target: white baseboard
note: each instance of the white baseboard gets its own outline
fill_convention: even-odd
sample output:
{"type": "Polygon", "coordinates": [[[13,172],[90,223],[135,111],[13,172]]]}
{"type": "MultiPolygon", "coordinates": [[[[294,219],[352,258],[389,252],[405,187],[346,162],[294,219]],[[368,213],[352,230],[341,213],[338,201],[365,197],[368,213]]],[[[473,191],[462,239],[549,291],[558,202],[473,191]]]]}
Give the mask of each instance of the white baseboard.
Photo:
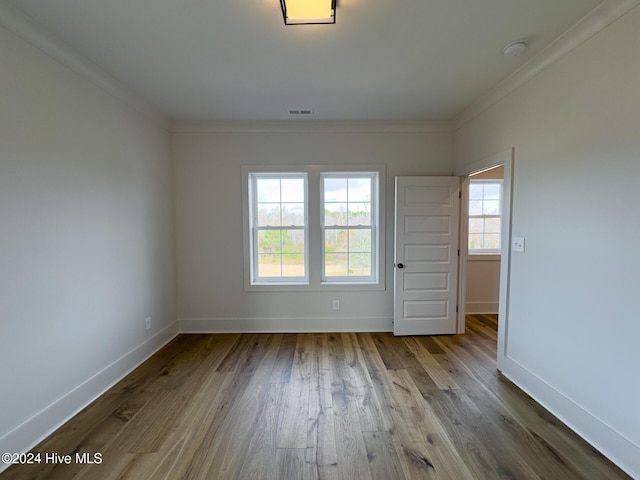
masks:
{"type": "Polygon", "coordinates": [[[633,478],[640,478],[640,447],[586,410],[509,357],[502,357],[501,368],[503,374],[545,408],[557,417],[570,428],[591,445],[633,478]]]}
{"type": "Polygon", "coordinates": [[[465,302],[465,314],[498,314],[499,308],[499,301],[486,301],[484,302],[465,302]]]}
{"type": "Polygon", "coordinates": [[[393,319],[389,317],[337,317],[315,318],[186,318],[180,320],[180,333],[286,333],[319,332],[388,332],[393,331],[393,319]]]}
{"type": "MultiPolygon", "coordinates": [[[[0,438],[0,452],[25,453],[39,443],[141,364],[171,340],[178,334],[178,322],[176,321],[141,344],[119,358],[99,372],[79,385],[32,417],[0,438]]],[[[0,473],[9,466],[0,462],[0,473]]]]}

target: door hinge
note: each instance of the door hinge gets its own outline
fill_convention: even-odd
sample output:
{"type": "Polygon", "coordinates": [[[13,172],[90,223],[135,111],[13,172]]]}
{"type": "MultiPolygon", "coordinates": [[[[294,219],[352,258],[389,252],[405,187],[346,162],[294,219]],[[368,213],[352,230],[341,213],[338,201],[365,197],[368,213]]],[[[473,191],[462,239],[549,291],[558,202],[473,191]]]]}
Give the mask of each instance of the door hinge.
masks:
{"type": "Polygon", "coordinates": [[[461,196],[462,192],[460,190],[459,192],[459,197],[461,200],[461,196]]]}
{"type": "Polygon", "coordinates": [[[458,249],[457,252],[457,256],[460,256],[460,249],[458,249]]]}
{"type": "Polygon", "coordinates": [[[459,308],[460,307],[456,306],[456,312],[459,312],[459,308]]]}

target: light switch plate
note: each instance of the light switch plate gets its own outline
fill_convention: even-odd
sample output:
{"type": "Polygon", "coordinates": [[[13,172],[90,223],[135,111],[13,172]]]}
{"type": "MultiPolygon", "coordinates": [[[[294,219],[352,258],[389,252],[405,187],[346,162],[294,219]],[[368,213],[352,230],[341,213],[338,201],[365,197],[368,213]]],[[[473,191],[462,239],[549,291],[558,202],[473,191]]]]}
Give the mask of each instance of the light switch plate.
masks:
{"type": "Polygon", "coordinates": [[[523,237],[513,237],[512,240],[512,251],[514,252],[518,252],[523,253],[525,250],[525,238],[523,237]]]}

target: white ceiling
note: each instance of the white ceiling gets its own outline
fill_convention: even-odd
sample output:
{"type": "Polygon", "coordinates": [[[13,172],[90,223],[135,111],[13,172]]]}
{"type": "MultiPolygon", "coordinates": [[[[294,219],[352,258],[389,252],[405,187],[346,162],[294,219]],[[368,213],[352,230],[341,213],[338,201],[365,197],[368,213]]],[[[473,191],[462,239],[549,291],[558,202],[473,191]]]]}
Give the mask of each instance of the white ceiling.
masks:
{"type": "Polygon", "coordinates": [[[338,0],[336,25],[284,26],[278,0],[11,0],[11,4],[80,55],[94,63],[173,119],[233,121],[254,120],[289,120],[289,108],[312,108],[315,120],[449,120],[539,52],[601,3],[601,0],[338,0]],[[530,46],[520,58],[504,58],[502,48],[515,39],[526,39],[530,46]]]}

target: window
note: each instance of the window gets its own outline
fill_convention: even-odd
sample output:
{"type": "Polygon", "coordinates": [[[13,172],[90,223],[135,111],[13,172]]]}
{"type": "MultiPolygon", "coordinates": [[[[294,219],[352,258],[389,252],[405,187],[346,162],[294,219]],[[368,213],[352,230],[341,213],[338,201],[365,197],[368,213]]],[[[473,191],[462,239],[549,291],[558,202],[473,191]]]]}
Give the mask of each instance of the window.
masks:
{"type": "Polygon", "coordinates": [[[469,185],[469,239],[468,246],[470,254],[487,253],[500,253],[502,184],[501,180],[472,180],[469,185]]]}
{"type": "Polygon", "coordinates": [[[335,281],[347,282],[358,281],[375,281],[376,231],[377,215],[376,210],[377,202],[376,189],[378,176],[374,173],[355,173],[347,175],[343,173],[323,173],[321,177],[321,195],[322,213],[321,218],[323,246],[322,280],[326,282],[335,281]]]}
{"type": "Polygon", "coordinates": [[[384,195],[384,166],[377,165],[350,167],[346,165],[298,165],[294,166],[243,166],[243,191],[245,290],[250,291],[288,290],[295,291],[383,290],[385,286],[384,251],[384,202],[379,201],[384,195]]]}
{"type": "Polygon", "coordinates": [[[271,174],[263,173],[250,175],[251,188],[252,242],[252,265],[253,277],[256,282],[272,282],[307,281],[308,277],[307,247],[308,243],[307,212],[307,174],[271,174]]]}

